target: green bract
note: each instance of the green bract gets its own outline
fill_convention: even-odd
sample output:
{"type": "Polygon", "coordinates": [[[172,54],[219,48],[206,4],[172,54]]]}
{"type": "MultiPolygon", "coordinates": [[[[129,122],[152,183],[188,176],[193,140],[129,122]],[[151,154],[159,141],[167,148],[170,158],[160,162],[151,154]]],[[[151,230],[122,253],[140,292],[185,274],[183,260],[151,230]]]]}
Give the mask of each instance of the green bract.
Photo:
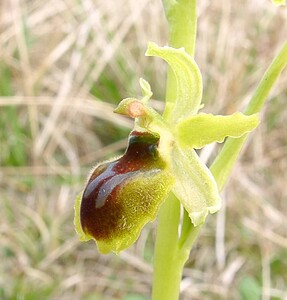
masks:
{"type": "Polygon", "coordinates": [[[198,67],[192,57],[187,54],[183,48],[160,47],[150,42],[146,55],[162,57],[169,64],[175,75],[177,84],[175,98],[169,101],[163,117],[149,105],[149,100],[152,94],[150,86],[145,80],[141,79],[140,83],[143,93],[143,99],[128,98],[121,101],[115,112],[126,115],[135,119],[135,125],[130,137],[128,147],[125,153],[122,157],[99,164],[92,173],[84,190],[77,199],[75,207],[75,225],[81,240],[95,239],[100,251],[106,253],[111,251],[118,252],[130,246],[137,238],[143,226],[148,222],[154,220],[160,206],[171,191],[177,197],[187,212],[193,225],[197,226],[203,223],[208,213],[214,213],[220,209],[221,201],[217,185],[209,169],[201,161],[194,149],[201,148],[212,142],[222,142],[227,136],[238,138],[254,129],[259,123],[257,115],[246,116],[238,112],[229,116],[216,116],[209,114],[197,113],[201,106],[202,88],[202,78],[198,67]]]}

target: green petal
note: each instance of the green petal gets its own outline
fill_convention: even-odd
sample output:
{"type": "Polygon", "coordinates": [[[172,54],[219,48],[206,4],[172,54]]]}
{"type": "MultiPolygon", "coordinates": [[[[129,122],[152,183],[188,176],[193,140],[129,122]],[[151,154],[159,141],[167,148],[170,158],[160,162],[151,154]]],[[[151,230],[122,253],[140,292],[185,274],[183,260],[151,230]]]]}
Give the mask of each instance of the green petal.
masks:
{"type": "Polygon", "coordinates": [[[237,113],[227,116],[215,116],[211,114],[204,114],[202,113],[195,116],[190,117],[184,120],[177,125],[176,130],[176,135],[178,140],[183,147],[189,147],[198,149],[204,147],[204,146],[213,142],[223,142],[226,137],[238,138],[251,131],[256,128],[259,123],[259,120],[257,115],[246,116],[241,113],[237,113]]]}
{"type": "Polygon", "coordinates": [[[149,43],[146,55],[149,56],[155,56],[160,57],[166,61],[170,66],[175,74],[177,87],[176,98],[170,103],[169,114],[166,118],[170,124],[173,124],[184,118],[197,113],[200,106],[202,95],[202,79],[200,71],[193,58],[185,52],[184,48],[176,49],[169,47],[160,47],[153,43],[149,43]]]}
{"type": "Polygon", "coordinates": [[[176,182],[173,191],[188,213],[191,220],[195,227],[203,223],[208,213],[215,213],[221,208],[221,200],[216,183],[209,169],[202,163],[194,150],[186,151],[181,150],[179,147],[175,146],[172,155],[174,176],[176,177],[176,182]]]}
{"type": "Polygon", "coordinates": [[[272,0],[272,3],[277,6],[284,5],[286,5],[286,0],[272,0]]]}
{"type": "Polygon", "coordinates": [[[144,97],[143,97],[142,101],[145,103],[148,103],[149,100],[153,94],[151,90],[150,84],[145,80],[142,78],[140,78],[140,85],[142,89],[142,93],[144,97]]]}

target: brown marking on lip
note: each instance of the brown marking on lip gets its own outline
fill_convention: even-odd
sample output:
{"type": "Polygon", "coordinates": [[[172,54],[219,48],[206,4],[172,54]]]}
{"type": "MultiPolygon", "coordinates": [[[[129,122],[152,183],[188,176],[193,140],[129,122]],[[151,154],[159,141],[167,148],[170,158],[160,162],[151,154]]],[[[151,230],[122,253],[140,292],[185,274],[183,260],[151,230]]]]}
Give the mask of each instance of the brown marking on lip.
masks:
{"type": "Polygon", "coordinates": [[[131,133],[127,149],[124,155],[120,158],[112,162],[105,163],[97,167],[91,175],[83,195],[80,210],[80,215],[81,225],[84,232],[94,237],[96,240],[107,239],[115,234],[119,234],[122,228],[120,224],[124,209],[122,205],[121,192],[125,183],[139,174],[151,174],[150,171],[154,169],[160,169],[163,165],[158,153],[157,149],[159,137],[147,132],[139,132],[135,131],[131,133]]]}

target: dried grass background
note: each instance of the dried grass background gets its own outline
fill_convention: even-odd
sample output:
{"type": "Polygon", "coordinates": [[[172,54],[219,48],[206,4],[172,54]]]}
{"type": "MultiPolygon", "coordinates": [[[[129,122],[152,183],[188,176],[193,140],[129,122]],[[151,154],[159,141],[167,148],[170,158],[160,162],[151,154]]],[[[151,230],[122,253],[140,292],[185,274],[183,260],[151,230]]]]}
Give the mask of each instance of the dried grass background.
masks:
{"type": "MultiPolygon", "coordinates": [[[[79,243],[73,227],[73,202],[76,195],[82,188],[89,170],[96,162],[123,152],[132,121],[112,113],[116,104],[124,97],[140,95],[138,80],[142,76],[151,83],[155,99],[164,99],[166,64],[158,58],[146,58],[144,54],[148,40],[163,45],[167,43],[166,23],[160,0],[0,0],[0,249],[0,299],[118,299],[150,299],[152,276],[152,257],[156,224],[151,224],[144,229],[136,245],[118,255],[99,255],[93,242],[79,243]]],[[[273,90],[262,116],[261,125],[252,136],[223,194],[225,202],[222,210],[209,218],[187,263],[181,288],[183,299],[287,299],[287,156],[287,75],[286,70],[273,90]]],[[[226,114],[245,107],[262,75],[287,36],[287,8],[276,9],[268,0],[217,1],[201,0],[199,4],[198,38],[196,57],[204,78],[204,111],[226,114]]],[[[202,159],[210,163],[220,146],[211,145],[201,152],[202,159]]],[[[158,108],[162,109],[162,102],[154,101],[158,108]]]]}

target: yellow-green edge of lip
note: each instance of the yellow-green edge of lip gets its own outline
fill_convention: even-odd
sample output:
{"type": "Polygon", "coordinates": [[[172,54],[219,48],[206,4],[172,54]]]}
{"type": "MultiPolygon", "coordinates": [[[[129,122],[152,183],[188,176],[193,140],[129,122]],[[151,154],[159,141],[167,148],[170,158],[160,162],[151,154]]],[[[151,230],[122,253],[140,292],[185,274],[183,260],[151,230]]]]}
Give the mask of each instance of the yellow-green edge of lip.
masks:
{"type": "Polygon", "coordinates": [[[80,209],[83,192],[80,192],[76,198],[74,208],[74,223],[75,229],[79,237],[79,240],[82,241],[87,241],[93,238],[89,235],[85,234],[82,228],[80,220],[80,209]]]}

